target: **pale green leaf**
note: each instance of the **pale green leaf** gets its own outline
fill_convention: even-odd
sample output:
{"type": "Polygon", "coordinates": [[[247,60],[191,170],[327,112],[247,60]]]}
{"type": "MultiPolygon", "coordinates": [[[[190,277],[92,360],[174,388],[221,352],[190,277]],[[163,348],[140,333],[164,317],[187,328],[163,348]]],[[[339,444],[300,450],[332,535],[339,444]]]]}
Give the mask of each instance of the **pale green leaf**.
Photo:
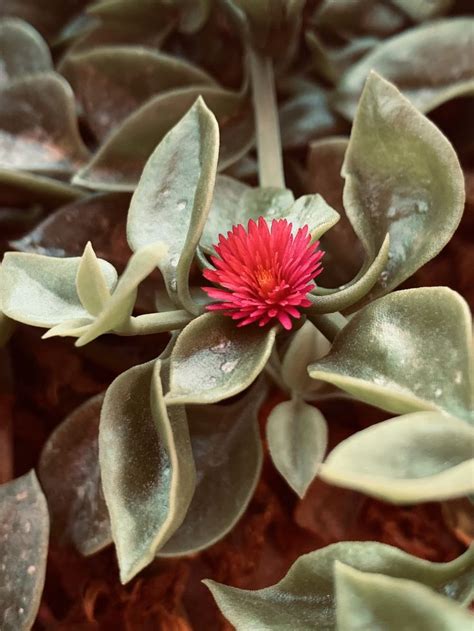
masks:
{"type": "Polygon", "coordinates": [[[109,299],[111,294],[110,289],[115,286],[115,281],[111,288],[103,272],[100,261],[97,257],[89,240],[86,246],[83,254],[81,258],[76,277],[76,289],[80,300],[85,309],[93,316],[98,316],[109,299]]]}
{"type": "Polygon", "coordinates": [[[77,188],[63,182],[29,173],[4,169],[0,169],[0,202],[6,206],[11,205],[20,207],[26,205],[31,206],[32,197],[35,203],[42,209],[51,210],[80,198],[84,196],[84,192],[77,188]]]}
{"type": "Polygon", "coordinates": [[[318,239],[335,225],[336,225],[341,216],[330,206],[326,202],[320,194],[314,195],[305,195],[297,199],[287,211],[280,215],[293,224],[293,228],[296,229],[307,225],[313,241],[318,239]]]}
{"type": "Polygon", "coordinates": [[[404,27],[406,22],[404,16],[397,10],[386,2],[378,0],[323,0],[314,15],[313,20],[319,29],[329,31],[349,40],[365,36],[372,36],[383,39],[404,27]]]}
{"type": "Polygon", "coordinates": [[[196,491],[184,521],[160,552],[159,556],[187,555],[207,548],[225,536],[241,517],[253,495],[262,468],[262,450],[258,422],[258,411],[268,391],[261,379],[257,381],[240,399],[229,404],[193,405],[186,407],[197,477],[196,491]]]}
{"type": "Polygon", "coordinates": [[[104,396],[100,394],[88,400],[73,411],[50,435],[42,451],[39,464],[39,476],[45,492],[51,517],[52,535],[55,541],[64,544],[72,544],[84,555],[94,554],[112,542],[109,518],[102,490],[98,457],[98,436],[100,413],[104,396]]]}
{"type": "Polygon", "coordinates": [[[467,420],[472,419],[473,402],[472,333],[471,317],[467,305],[459,295],[448,288],[434,287],[413,289],[395,292],[376,301],[355,314],[337,337],[329,354],[323,359],[308,367],[311,377],[329,382],[366,402],[391,412],[400,413],[427,410],[438,410],[467,420]]]}
{"type": "Polygon", "coordinates": [[[201,69],[179,58],[148,48],[136,46],[102,46],[67,56],[64,62],[60,65],[59,70],[69,81],[84,111],[88,124],[98,139],[102,141],[113,130],[130,114],[149,99],[160,93],[174,89],[201,85],[205,86],[215,85],[215,81],[201,69]]]}
{"type": "Polygon", "coordinates": [[[322,358],[329,352],[331,345],[319,330],[308,320],[293,335],[283,358],[281,365],[281,376],[285,385],[304,399],[309,398],[316,394],[322,382],[318,384],[308,376],[307,365],[322,358]]]}
{"type": "Polygon", "coordinates": [[[0,20],[0,58],[1,62],[0,83],[2,84],[26,75],[52,70],[52,59],[47,45],[37,31],[29,24],[19,19],[11,18],[0,20]]]}
{"type": "Polygon", "coordinates": [[[320,476],[328,483],[363,492],[387,501],[403,504],[444,500],[474,493],[474,428],[466,423],[436,412],[418,412],[382,422],[356,433],[337,445],[322,465],[320,476]]]}
{"type": "Polygon", "coordinates": [[[400,629],[409,629],[439,631],[471,631],[473,627],[473,616],[459,605],[454,603],[447,598],[439,595],[427,587],[414,581],[358,571],[347,565],[336,561],[335,567],[337,631],[365,631],[369,629],[380,631],[400,631],[400,629]]]}
{"type": "Polygon", "coordinates": [[[276,333],[276,328],[243,327],[239,329],[231,318],[217,314],[207,313],[194,320],[184,328],[178,339],[171,355],[170,382],[170,390],[164,399],[171,404],[214,403],[238,394],[251,384],[263,369],[271,353],[276,333]]]}
{"type": "MultiPolygon", "coordinates": [[[[50,257],[37,254],[6,252],[0,272],[0,299],[1,311],[14,320],[35,326],[48,328],[69,320],[88,318],[89,315],[80,302],[75,283],[76,277],[81,261],[79,257],[63,258],[50,257]]],[[[109,288],[113,287],[116,281],[116,270],[106,261],[100,260],[99,263],[109,288]]]]}
{"type": "MultiPolygon", "coordinates": [[[[371,71],[375,71],[396,85],[415,107],[424,112],[428,112],[448,100],[467,94],[474,94],[474,68],[471,62],[471,55],[474,44],[474,17],[462,17],[440,20],[409,29],[381,43],[357,63],[348,69],[339,82],[333,103],[341,113],[351,120],[355,115],[358,101],[366,79],[371,71]]],[[[414,7],[416,0],[408,0],[406,4],[414,7]]],[[[400,125],[399,130],[404,128],[400,125]]]]}
{"type": "Polygon", "coordinates": [[[104,333],[124,327],[126,329],[129,324],[130,318],[136,300],[138,285],[154,270],[165,255],[166,249],[161,245],[152,244],[139,250],[132,255],[126,268],[119,280],[112,295],[95,321],[81,337],[76,342],[76,346],[83,346],[104,333]]]}
{"type": "Polygon", "coordinates": [[[116,378],[107,391],[101,413],[99,440],[99,457],[104,493],[111,520],[112,535],[116,546],[120,569],[121,581],[127,582],[153,560],[156,553],[174,533],[185,517],[195,489],[195,469],[184,407],[176,406],[167,410],[164,404],[160,372],[162,362],[158,361],[136,366],[116,378]]]}
{"type": "Polygon", "coordinates": [[[40,603],[44,582],[48,547],[49,529],[49,520],[47,504],[33,470],[21,477],[0,486],[0,530],[2,534],[0,538],[0,628],[4,631],[28,631],[33,625],[40,603]]]}
{"type": "Polygon", "coordinates": [[[370,299],[388,292],[402,282],[438,253],[450,239],[460,221],[464,205],[464,181],[462,171],[453,148],[439,130],[410,104],[396,88],[375,73],[371,73],[362,95],[342,170],[345,180],[344,203],[347,214],[366,251],[369,261],[374,259],[388,232],[390,236],[390,250],[387,265],[370,295],[370,299]]]}
{"type": "Polygon", "coordinates": [[[305,311],[311,319],[311,315],[325,313],[332,313],[345,310],[359,301],[368,293],[377,282],[389,258],[390,244],[390,239],[389,234],[387,234],[377,255],[371,263],[365,266],[365,268],[353,282],[327,295],[315,295],[309,294],[308,296],[313,304],[305,311]]]}
{"type": "Polygon", "coordinates": [[[318,472],[326,450],[328,430],[326,422],[321,412],[298,397],[294,396],[291,401],[283,402],[274,407],[269,416],[266,430],[269,450],[272,459],[275,466],[291,487],[302,498],[318,472]]]}
{"type": "Polygon", "coordinates": [[[145,164],[157,146],[193,105],[200,95],[216,117],[220,127],[220,144],[219,167],[223,169],[246,153],[253,143],[253,121],[246,110],[245,97],[241,94],[218,88],[202,86],[178,89],[153,97],[127,117],[119,127],[113,131],[88,164],[76,174],[73,180],[75,184],[98,190],[133,191],[136,187],[145,164]]]}
{"type": "Polygon", "coordinates": [[[273,586],[264,589],[253,591],[226,586],[210,580],[204,581],[212,593],[221,611],[237,631],[247,631],[252,628],[261,631],[273,631],[277,629],[294,629],[300,631],[335,631],[336,625],[334,570],[334,561],[339,561],[361,571],[387,575],[396,578],[413,580],[435,589],[439,592],[461,602],[469,601],[472,594],[472,585],[474,558],[474,547],[453,561],[446,563],[433,563],[410,555],[394,547],[374,542],[345,542],[334,544],[300,557],[281,581],[273,586]]]}
{"type": "Polygon", "coordinates": [[[74,96],[68,84],[62,77],[53,73],[44,73],[25,77],[14,81],[0,89],[0,168],[33,171],[44,174],[67,175],[73,173],[88,157],[88,152],[80,136],[76,118],[74,96]]]}
{"type": "Polygon", "coordinates": [[[413,20],[417,22],[427,20],[438,16],[448,11],[451,7],[453,3],[453,0],[389,0],[393,5],[399,8],[413,20]]]}
{"type": "Polygon", "coordinates": [[[198,99],[191,109],[163,139],[147,162],[137,188],[131,200],[127,224],[127,237],[131,248],[135,251],[154,243],[165,250],[165,255],[158,263],[171,298],[192,312],[199,311],[189,292],[189,272],[211,203],[219,149],[219,133],[217,121],[202,99],[198,99]]]}

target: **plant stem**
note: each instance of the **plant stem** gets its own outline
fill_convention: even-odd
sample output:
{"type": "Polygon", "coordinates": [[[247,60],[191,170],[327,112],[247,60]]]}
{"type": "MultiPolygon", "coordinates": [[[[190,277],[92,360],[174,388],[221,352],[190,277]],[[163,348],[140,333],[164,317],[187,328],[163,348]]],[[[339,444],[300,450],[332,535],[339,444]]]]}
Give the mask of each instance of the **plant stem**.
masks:
{"type": "Polygon", "coordinates": [[[124,327],[115,331],[117,334],[126,336],[139,335],[146,335],[155,333],[166,332],[183,328],[195,317],[185,310],[178,310],[169,312],[147,314],[134,317],[131,317],[124,327]]]}
{"type": "Polygon", "coordinates": [[[338,333],[347,325],[348,321],[342,314],[338,312],[326,314],[312,314],[308,312],[307,315],[308,318],[331,343],[338,333]]]}
{"type": "Polygon", "coordinates": [[[256,127],[258,160],[259,168],[259,182],[261,187],[276,187],[285,188],[280,132],[272,59],[268,56],[264,56],[250,47],[249,52],[249,59],[256,127]]]}

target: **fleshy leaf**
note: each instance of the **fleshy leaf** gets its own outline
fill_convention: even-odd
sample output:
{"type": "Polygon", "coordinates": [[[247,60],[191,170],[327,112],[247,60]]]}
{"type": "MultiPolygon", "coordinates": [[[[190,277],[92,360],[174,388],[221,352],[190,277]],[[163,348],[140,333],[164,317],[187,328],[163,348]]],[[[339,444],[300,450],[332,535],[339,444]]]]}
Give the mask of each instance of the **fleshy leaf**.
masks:
{"type": "Polygon", "coordinates": [[[243,197],[246,192],[252,190],[249,186],[231,177],[224,175],[218,175],[216,178],[212,201],[207,220],[205,224],[201,238],[200,244],[204,251],[210,254],[214,253],[213,245],[218,241],[219,234],[224,234],[235,225],[242,222],[241,213],[247,212],[243,204],[243,197]]]}
{"type": "Polygon", "coordinates": [[[314,362],[323,357],[329,352],[331,345],[319,330],[308,320],[294,333],[281,363],[281,376],[284,383],[290,390],[298,394],[304,399],[312,399],[321,389],[323,382],[318,383],[309,377],[307,369],[308,364],[314,362]]]}
{"type": "Polygon", "coordinates": [[[472,339],[470,314],[467,305],[459,295],[448,288],[435,287],[414,289],[395,292],[378,300],[356,313],[337,337],[329,354],[308,368],[311,377],[329,382],[368,403],[396,413],[429,410],[443,411],[467,420],[472,419],[473,399],[472,339]]]}
{"type": "Polygon", "coordinates": [[[120,569],[121,581],[126,582],[152,561],[156,553],[166,542],[181,524],[185,516],[195,489],[195,471],[185,412],[182,406],[166,409],[163,399],[160,372],[162,362],[158,361],[136,366],[119,376],[107,390],[101,414],[99,440],[99,457],[104,493],[110,516],[113,538],[116,546],[120,569]]]}
{"type": "Polygon", "coordinates": [[[320,195],[305,195],[295,201],[291,190],[268,187],[262,188],[252,188],[228,176],[217,176],[213,199],[206,224],[201,239],[201,246],[206,253],[214,254],[214,247],[220,234],[226,234],[234,225],[241,224],[246,225],[250,219],[258,219],[261,215],[269,221],[280,218],[285,218],[293,224],[294,230],[307,224],[314,240],[318,239],[324,233],[335,225],[339,219],[339,215],[334,209],[330,207],[320,195]]]}
{"type": "Polygon", "coordinates": [[[103,393],[88,400],[72,412],[51,434],[42,451],[39,466],[39,476],[45,491],[51,516],[53,538],[62,543],[72,543],[84,555],[94,554],[112,542],[109,518],[102,490],[98,457],[98,436],[100,412],[103,400],[103,393]]]}
{"type": "Polygon", "coordinates": [[[291,487],[302,498],[318,471],[326,450],[328,429],[327,424],[321,412],[298,397],[293,397],[291,401],[286,401],[278,404],[271,412],[268,418],[267,431],[267,437],[270,453],[275,466],[291,487]]]}
{"type": "Polygon", "coordinates": [[[388,3],[375,0],[354,2],[354,0],[323,0],[313,17],[313,22],[322,30],[326,30],[336,34],[347,40],[368,36],[373,36],[382,39],[399,30],[407,23],[402,14],[388,3]]]}
{"type": "Polygon", "coordinates": [[[382,422],[356,433],[339,444],[329,455],[321,469],[320,476],[328,483],[363,492],[390,502],[406,504],[448,499],[474,493],[474,428],[466,423],[436,412],[418,412],[382,422]]]}
{"type": "Polygon", "coordinates": [[[87,165],[77,173],[73,180],[75,184],[98,190],[133,191],[137,184],[145,164],[157,146],[188,111],[200,95],[219,121],[220,139],[219,167],[224,168],[245,154],[253,143],[253,123],[245,109],[245,99],[242,94],[205,86],[178,89],[152,98],[125,119],[121,125],[112,133],[87,165]]]}
{"type": "Polygon", "coordinates": [[[37,31],[30,24],[18,19],[12,18],[0,20],[0,58],[2,62],[0,80],[2,84],[29,74],[48,71],[52,69],[51,55],[46,44],[37,31]]]}
{"type": "Polygon", "coordinates": [[[438,253],[450,239],[460,221],[464,205],[464,179],[458,160],[453,148],[435,126],[418,112],[393,86],[375,73],[371,72],[362,95],[342,170],[345,179],[344,202],[347,214],[366,251],[369,261],[374,259],[388,232],[390,236],[389,260],[370,296],[370,300],[388,292],[402,282],[438,253]]]}
{"type": "Polygon", "coordinates": [[[101,312],[94,322],[82,336],[76,342],[76,346],[83,346],[104,333],[128,325],[136,299],[138,286],[157,266],[164,256],[166,249],[162,246],[153,244],[139,250],[131,257],[127,266],[120,278],[113,293],[101,312]]]}
{"type": "Polygon", "coordinates": [[[474,46],[474,19],[469,17],[442,20],[413,28],[395,36],[380,44],[347,71],[340,80],[334,99],[334,104],[343,115],[350,119],[354,117],[358,101],[366,79],[370,72],[374,70],[388,80],[394,83],[416,108],[424,112],[429,112],[446,101],[464,95],[474,93],[474,69],[470,59],[470,52],[474,46]],[[436,55],[432,55],[435,47],[436,55]]]}
{"type": "Polygon", "coordinates": [[[449,10],[452,5],[454,0],[389,0],[392,4],[399,8],[413,20],[417,22],[427,20],[436,17],[445,13],[449,10]]]}
{"type": "Polygon", "coordinates": [[[32,198],[42,209],[51,210],[57,207],[83,197],[84,193],[79,189],[63,182],[29,173],[23,172],[0,169],[0,202],[4,205],[20,206],[27,205],[31,206],[32,198]]]}
{"type": "Polygon", "coordinates": [[[310,141],[345,131],[347,123],[337,115],[329,105],[327,93],[320,86],[308,81],[301,81],[296,92],[280,107],[279,116],[282,133],[282,144],[285,149],[293,149],[306,146],[310,141]]]}
{"type": "Polygon", "coordinates": [[[214,403],[238,394],[251,384],[263,369],[271,353],[276,333],[276,328],[261,328],[254,326],[239,328],[231,318],[211,313],[207,313],[197,318],[185,327],[179,336],[171,356],[170,381],[170,390],[164,399],[170,404],[214,403]]]}
{"type": "Polygon", "coordinates": [[[128,215],[127,238],[133,251],[154,243],[165,249],[165,255],[159,263],[169,294],[180,304],[192,312],[198,310],[189,293],[189,272],[211,203],[217,164],[219,144],[219,133],[217,121],[202,99],[198,99],[191,109],[165,137],[148,160],[137,188],[132,198],[128,215]]]}
{"type": "Polygon", "coordinates": [[[262,464],[262,450],[257,417],[259,408],[267,393],[267,389],[259,379],[242,398],[229,404],[191,405],[186,408],[197,475],[197,484],[195,493],[184,522],[160,551],[159,556],[171,556],[191,554],[208,547],[225,536],[242,516],[253,494],[260,475],[262,464]]]}
{"type": "Polygon", "coordinates": [[[459,605],[440,595],[425,586],[414,581],[390,577],[374,573],[361,572],[347,565],[336,561],[335,568],[337,630],[342,631],[364,631],[368,629],[377,629],[377,631],[400,631],[400,629],[436,629],[447,631],[471,631],[474,617],[459,605]]]}
{"type": "Polygon", "coordinates": [[[33,470],[27,474],[0,486],[0,530],[2,534],[0,538],[0,628],[4,631],[28,631],[33,625],[40,603],[45,575],[49,533],[49,517],[45,498],[33,470]]]}
{"type": "MultiPolygon", "coordinates": [[[[80,300],[85,309],[92,315],[99,315],[107,302],[110,298],[110,285],[102,270],[101,264],[94,251],[90,242],[86,246],[77,271],[76,280],[76,289],[80,300]]],[[[111,288],[114,288],[116,281],[114,281],[111,288]]]]}
{"type": "Polygon", "coordinates": [[[34,0],[2,0],[0,7],[0,16],[16,16],[32,24],[46,39],[51,40],[63,24],[83,7],[87,4],[88,0],[75,0],[71,1],[57,0],[41,0],[41,4],[34,0]]]}
{"type": "Polygon", "coordinates": [[[68,56],[59,69],[70,82],[78,99],[84,110],[88,123],[98,139],[102,140],[124,119],[147,100],[162,92],[183,87],[202,85],[215,85],[215,81],[201,69],[181,59],[148,48],[132,46],[103,46],[68,56]]]}
{"type": "MultiPolygon", "coordinates": [[[[48,257],[37,254],[6,252],[0,272],[0,298],[1,310],[12,319],[34,326],[49,328],[65,321],[90,317],[82,305],[77,294],[75,282],[81,259],[77,257],[67,258],[48,257]]],[[[116,281],[116,270],[108,263],[100,259],[99,263],[109,288],[113,287],[116,281]]]]}
{"type": "Polygon", "coordinates": [[[90,195],[73,203],[67,204],[37,224],[35,228],[20,239],[9,242],[15,250],[55,256],[81,256],[88,242],[91,241],[95,251],[102,258],[114,265],[121,273],[132,253],[125,239],[125,227],[130,195],[122,193],[107,193],[109,194],[90,195]]]}
{"type": "Polygon", "coordinates": [[[377,282],[389,258],[390,242],[389,234],[387,234],[377,255],[370,265],[366,266],[366,270],[359,275],[360,276],[347,286],[342,287],[330,294],[326,295],[310,295],[309,297],[313,304],[306,310],[309,318],[311,314],[332,313],[345,310],[359,301],[368,293],[377,282]]]}
{"type": "Polygon", "coordinates": [[[226,586],[210,580],[205,581],[222,612],[238,631],[257,629],[261,631],[272,631],[278,628],[298,629],[298,631],[334,631],[336,624],[334,573],[334,562],[339,561],[358,570],[417,581],[442,593],[453,599],[464,602],[470,598],[472,591],[472,571],[474,556],[474,547],[453,561],[446,563],[433,563],[410,555],[394,547],[374,542],[345,542],[334,544],[302,556],[296,561],[283,579],[272,587],[253,591],[226,586]]]}
{"type": "Polygon", "coordinates": [[[65,175],[73,173],[88,156],[88,152],[79,134],[75,110],[74,96],[67,82],[61,77],[53,73],[44,73],[18,79],[0,89],[0,167],[5,168],[32,171],[44,174],[56,174],[65,175]]]}

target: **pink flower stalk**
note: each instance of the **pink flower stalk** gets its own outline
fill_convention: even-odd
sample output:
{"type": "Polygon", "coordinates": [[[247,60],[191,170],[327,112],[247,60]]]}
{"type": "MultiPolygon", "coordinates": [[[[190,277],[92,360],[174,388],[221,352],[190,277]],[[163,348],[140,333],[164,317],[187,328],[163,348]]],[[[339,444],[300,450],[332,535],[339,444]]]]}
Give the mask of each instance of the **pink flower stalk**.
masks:
{"type": "Polygon", "coordinates": [[[321,259],[324,253],[318,249],[319,242],[311,244],[311,237],[307,224],[292,235],[292,224],[285,219],[273,220],[270,229],[265,219],[261,216],[257,222],[249,220],[247,232],[242,224],[233,227],[226,237],[219,235],[219,244],[214,246],[218,256],[211,257],[215,270],[206,269],[203,273],[204,277],[222,288],[206,287],[202,288],[210,297],[218,301],[207,306],[208,311],[220,311],[238,321],[239,327],[257,322],[262,327],[273,320],[279,321],[285,329],[290,330],[292,326],[291,318],[301,318],[298,308],[310,307],[311,303],[305,295],[316,286],[313,281],[322,271],[321,259]]]}

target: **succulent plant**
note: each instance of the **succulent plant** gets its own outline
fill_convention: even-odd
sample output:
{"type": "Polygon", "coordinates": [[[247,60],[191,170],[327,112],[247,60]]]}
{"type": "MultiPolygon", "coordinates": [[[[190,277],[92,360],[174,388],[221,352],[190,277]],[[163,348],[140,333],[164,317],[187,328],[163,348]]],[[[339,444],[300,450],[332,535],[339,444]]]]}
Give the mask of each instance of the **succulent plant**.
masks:
{"type": "MultiPolygon", "coordinates": [[[[472,159],[472,130],[440,129],[444,106],[460,106],[473,92],[474,17],[446,0],[341,0],[274,2],[234,0],[108,0],[35,3],[4,0],[0,12],[0,224],[5,230],[0,278],[0,395],[12,389],[8,359],[15,356],[15,339],[40,327],[45,346],[65,337],[62,348],[107,370],[107,379],[67,403],[68,415],[50,424],[32,469],[11,466],[11,426],[0,432],[0,483],[0,629],[15,631],[31,628],[39,610],[47,564],[48,544],[74,547],[86,558],[114,544],[122,584],[170,559],[192,559],[228,536],[248,509],[265,463],[275,468],[296,496],[303,499],[316,479],[393,504],[410,505],[472,497],[474,490],[474,376],[471,314],[465,298],[447,286],[407,286],[405,282],[442,251],[458,228],[465,208],[464,166],[472,159]],[[324,402],[335,399],[343,406],[357,400],[390,414],[332,445],[334,422],[324,411],[324,402]],[[276,389],[280,399],[261,413],[276,389]]],[[[377,541],[342,541],[301,555],[275,585],[254,590],[225,585],[216,573],[205,582],[223,615],[237,629],[382,629],[471,629],[473,548],[454,559],[434,563],[377,541]]],[[[14,363],[13,378],[26,373],[14,363]]]]}

